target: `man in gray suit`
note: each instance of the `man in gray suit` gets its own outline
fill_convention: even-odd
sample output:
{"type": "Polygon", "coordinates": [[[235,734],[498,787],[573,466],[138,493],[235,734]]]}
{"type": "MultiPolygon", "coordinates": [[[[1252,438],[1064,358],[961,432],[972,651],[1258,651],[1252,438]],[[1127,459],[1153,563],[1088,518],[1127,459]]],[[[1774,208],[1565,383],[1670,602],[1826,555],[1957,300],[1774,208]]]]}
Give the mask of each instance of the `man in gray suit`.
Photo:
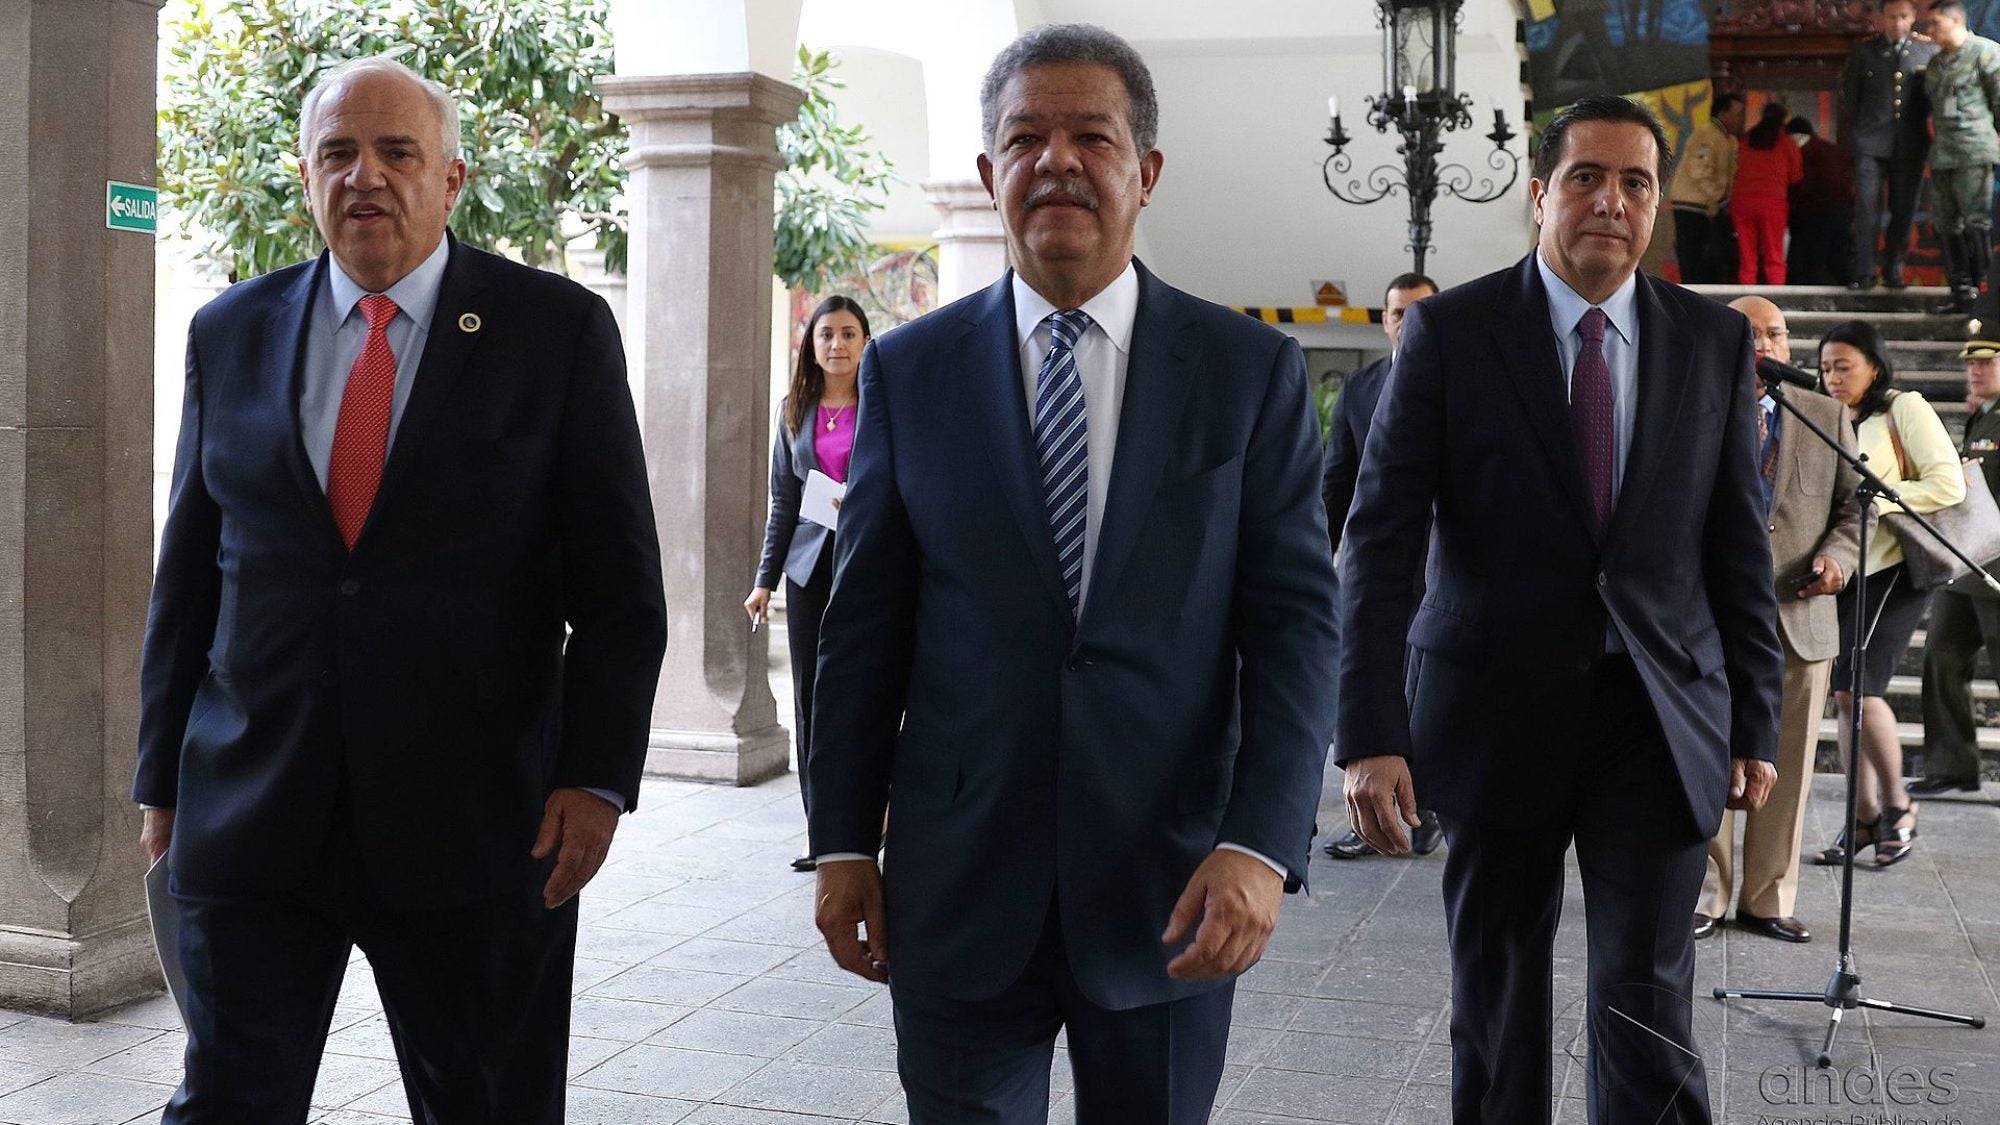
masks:
{"type": "Polygon", "coordinates": [[[1890,289],[1903,288],[1903,253],[1909,244],[1913,217],[1929,144],[1921,75],[1939,48],[1933,43],[1912,38],[1917,13],[1913,0],[1882,0],[1873,16],[1879,35],[1852,48],[1843,71],[1840,110],[1855,161],[1855,257],[1850,289],[1873,288],[1877,272],[1876,238],[1885,186],[1888,200],[1888,220],[1881,258],[1881,278],[1890,289]]]}
{"type": "MultiPolygon", "coordinates": [[[[1737,921],[1742,928],[1787,942],[1809,942],[1811,933],[1795,916],[1803,822],[1832,661],[1839,651],[1839,630],[1834,597],[1856,569],[1861,511],[1855,496],[1857,474],[1767,395],[1759,401],[1759,466],[1764,484],[1777,594],[1779,634],[1785,655],[1776,783],[1764,808],[1746,813],[1740,879],[1731,862],[1736,815],[1727,810],[1710,844],[1706,876],[1693,920],[1695,938],[1708,937],[1727,911],[1734,881],[1742,886],[1737,921]]],[[[1790,362],[1789,336],[1782,311],[1765,297],[1745,296],[1730,304],[1750,321],[1757,358],[1790,362]]],[[[1787,389],[1786,399],[1852,453],[1856,439],[1844,408],[1832,398],[1801,389],[1787,389]]]]}

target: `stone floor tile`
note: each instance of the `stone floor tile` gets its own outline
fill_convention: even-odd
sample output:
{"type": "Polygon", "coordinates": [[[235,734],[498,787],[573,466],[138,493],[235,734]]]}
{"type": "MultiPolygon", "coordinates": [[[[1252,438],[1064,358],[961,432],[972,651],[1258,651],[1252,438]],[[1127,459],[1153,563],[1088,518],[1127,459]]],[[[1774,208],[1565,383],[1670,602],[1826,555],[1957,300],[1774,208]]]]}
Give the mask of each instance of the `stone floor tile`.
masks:
{"type": "Polygon", "coordinates": [[[1377,1125],[1385,1119],[1401,1086],[1397,1081],[1276,1070],[1262,1067],[1253,1070],[1230,1098],[1227,1109],[1301,1117],[1313,1120],[1371,1125],[1377,1125]]]}
{"type": "Polygon", "coordinates": [[[0,1121],[14,1125],[103,1125],[126,1122],[162,1108],[173,1093],[173,1086],[106,1075],[72,1072],[51,1078],[0,1097],[0,1121]]]}
{"type": "Polygon", "coordinates": [[[650,959],[647,964],[745,976],[756,976],[766,973],[794,957],[798,952],[789,947],[698,937],[686,940],[650,959]]]}
{"type": "Polygon", "coordinates": [[[1295,1030],[1378,1038],[1423,1041],[1439,1015],[1435,1008],[1348,1000],[1340,1001],[1310,999],[1303,1001],[1289,1028],[1295,1030]]]}
{"type": "Polygon", "coordinates": [[[573,1084],[590,1088],[702,1102],[711,1101],[770,1061],[764,1058],[641,1044],[629,1048],[579,1076],[573,1084]]]}
{"type": "Polygon", "coordinates": [[[356,1056],[328,1054],[322,1058],[312,1098],[313,1106],[321,1108],[340,1108],[385,1086],[396,1088],[400,1099],[401,1081],[397,1065],[392,1061],[356,1056]]]}
{"type": "Polygon", "coordinates": [[[576,957],[630,965],[645,962],[688,940],[686,936],[660,933],[655,931],[622,929],[606,924],[585,924],[579,928],[576,951],[576,957]]]}
{"type": "MultiPolygon", "coordinates": [[[[183,1025],[179,1010],[170,996],[163,994],[132,1003],[95,1018],[97,1022],[114,1023],[166,1031],[180,1031],[183,1025]]],[[[0,1021],[0,1026],[4,1026],[4,1021],[0,1021]]]]}
{"type": "Polygon", "coordinates": [[[647,1039],[647,1044],[770,1058],[780,1058],[825,1026],[822,1022],[716,1008],[705,1008],[694,1012],[647,1039]]]}
{"type": "Polygon", "coordinates": [[[586,995],[651,1002],[668,1005],[696,1007],[706,1004],[742,985],[747,977],[645,965],[626,970],[588,989],[586,995]]]}
{"type": "Polygon", "coordinates": [[[593,1038],[585,1036],[572,1035],[569,1044],[569,1054],[566,1072],[568,1078],[573,1079],[628,1048],[631,1044],[626,1042],[593,1038]]]}
{"type": "Polygon", "coordinates": [[[6,1059],[0,1059],[0,1096],[43,1081],[61,1072],[57,1066],[6,1059]]]}
{"type": "MultiPolygon", "coordinates": [[[[1421,1042],[1350,1036],[1341,1036],[1301,1031],[1271,1032],[1273,1037],[1257,1061],[1263,1067],[1323,1074],[1391,1078],[1400,1078],[1410,1074],[1419,1056],[1426,1049],[1421,1042]]],[[[1449,1054],[1444,1058],[1448,1078],[1449,1054]]]]}
{"type": "Polygon", "coordinates": [[[641,1041],[669,1026],[692,1011],[692,1007],[638,1000],[630,1000],[594,995],[575,997],[572,1008],[571,1031],[573,1035],[631,1043],[641,1041]]]}
{"type": "Polygon", "coordinates": [[[159,1037],[164,1033],[153,1029],[98,1022],[71,1023],[38,1017],[29,1017],[0,1030],[0,1059],[60,1069],[77,1068],[159,1037]]]}
{"type": "Polygon", "coordinates": [[[410,1125],[410,1118],[406,1115],[386,1115],[347,1109],[339,1109],[311,1119],[311,1125],[410,1125]]]}
{"type": "Polygon", "coordinates": [[[752,1108],[856,1118],[878,1105],[899,1086],[895,1075],[788,1060],[779,1060],[733,1086],[717,1101],[752,1108]]]}
{"type": "Polygon", "coordinates": [[[713,1006],[768,1015],[788,1016],[825,1022],[834,1019],[869,999],[881,986],[859,987],[767,978],[753,979],[713,1002],[713,1006]]]}
{"type": "Polygon", "coordinates": [[[898,1064],[894,1030],[867,1025],[836,1022],[825,1026],[787,1053],[786,1057],[798,1061],[831,1065],[843,1065],[858,1069],[894,1073],[898,1064]]]}
{"type": "Polygon", "coordinates": [[[177,1086],[184,1074],[186,1038],[180,1031],[164,1032],[153,1039],[88,1064],[83,1068],[89,1072],[177,1086]]]}
{"type": "Polygon", "coordinates": [[[608,914],[598,920],[603,926],[685,937],[698,935],[741,914],[743,909],[726,909],[683,901],[663,901],[657,896],[608,914]]]}
{"type": "Polygon", "coordinates": [[[385,1017],[376,1016],[353,1024],[329,1035],[326,1047],[327,1053],[394,1061],[395,1051],[385,1017]]]}
{"type": "Polygon", "coordinates": [[[568,1094],[565,1116],[566,1125],[675,1125],[699,1107],[698,1103],[624,1092],[572,1086],[568,1094]]]}

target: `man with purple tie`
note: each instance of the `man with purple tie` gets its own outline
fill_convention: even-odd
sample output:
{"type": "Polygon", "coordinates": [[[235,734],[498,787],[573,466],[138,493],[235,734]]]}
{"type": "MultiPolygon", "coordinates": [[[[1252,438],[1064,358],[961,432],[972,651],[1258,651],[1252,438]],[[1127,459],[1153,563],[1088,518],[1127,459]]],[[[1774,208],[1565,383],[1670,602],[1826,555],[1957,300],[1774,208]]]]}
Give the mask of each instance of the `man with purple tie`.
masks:
{"type": "Polygon", "coordinates": [[[1394,372],[1379,407],[1344,538],[1338,753],[1341,757],[1351,820],[1378,850],[1404,852],[1420,805],[1438,812],[1449,848],[1443,883],[1453,968],[1453,1119],[1462,1124],[1525,1125],[1551,1116],[1552,945],[1563,900],[1565,852],[1575,844],[1584,882],[1589,946],[1590,1121],[1708,1123],[1707,1081],[1690,1031],[1693,949],[1690,918],[1722,807],[1757,807],[1772,785],[1781,665],[1755,438],[1751,341],[1745,320],[1716,303],[1637,273],[1672,161],[1663,129],[1647,109],[1620,97],[1590,96],[1557,114],[1540,139],[1530,190],[1541,231],[1537,249],[1515,267],[1425,299],[1411,310],[1394,372]],[[1428,583],[1414,608],[1409,577],[1429,530],[1428,583]]]}

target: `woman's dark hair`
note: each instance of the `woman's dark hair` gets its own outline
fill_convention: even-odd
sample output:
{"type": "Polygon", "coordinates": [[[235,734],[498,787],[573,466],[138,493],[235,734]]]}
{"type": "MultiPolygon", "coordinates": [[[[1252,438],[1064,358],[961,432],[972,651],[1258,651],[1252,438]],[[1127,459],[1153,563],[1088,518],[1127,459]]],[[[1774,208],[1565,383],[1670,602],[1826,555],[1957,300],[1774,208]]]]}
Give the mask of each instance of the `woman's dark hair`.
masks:
{"type": "Polygon", "coordinates": [[[1765,105],[1760,113],[1759,123],[1749,130],[1746,139],[1751,149],[1768,150],[1774,147],[1783,134],[1789,113],[1786,107],[1780,103],[1772,102],[1765,105]]]}
{"type": "Polygon", "coordinates": [[[1822,366],[1824,349],[1830,344],[1839,343],[1856,348],[1876,369],[1875,378],[1856,405],[1859,415],[1856,423],[1887,409],[1889,393],[1893,390],[1894,372],[1888,357],[1884,339],[1877,329],[1866,321],[1851,320],[1837,324],[1823,335],[1818,345],[1822,366]]]}
{"type": "Polygon", "coordinates": [[[814,310],[807,321],[786,398],[785,425],[788,433],[797,434],[804,422],[807,412],[817,405],[824,391],[825,381],[824,373],[817,361],[813,341],[820,320],[828,314],[842,311],[850,313],[859,321],[864,341],[872,337],[866,313],[852,298],[834,294],[822,301],[814,310]]]}

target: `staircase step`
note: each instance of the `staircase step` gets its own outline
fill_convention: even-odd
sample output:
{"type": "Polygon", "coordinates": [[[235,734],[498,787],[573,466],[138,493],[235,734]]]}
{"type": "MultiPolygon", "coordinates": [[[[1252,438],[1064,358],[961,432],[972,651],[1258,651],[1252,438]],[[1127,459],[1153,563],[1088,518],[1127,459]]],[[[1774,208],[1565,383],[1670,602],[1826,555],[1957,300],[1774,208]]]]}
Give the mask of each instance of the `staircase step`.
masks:
{"type": "MultiPolygon", "coordinates": [[[[1902,340],[1932,340],[1961,342],[1965,337],[1965,323],[1961,318],[1935,315],[1920,311],[1867,312],[1864,318],[1888,338],[1902,340]]],[[[1795,358],[1803,358],[1803,352],[1816,345],[1818,338],[1837,324],[1857,318],[1855,311],[1810,309],[1787,312],[1787,323],[1792,334],[1795,358]]]]}
{"type": "MultiPolygon", "coordinates": [[[[1914,286],[1901,290],[1890,290],[1880,287],[1865,291],[1852,291],[1836,286],[1777,286],[1693,285],[1689,289],[1725,303],[1743,295],[1764,296],[1789,312],[1800,311],[1849,312],[1862,316],[1898,312],[1923,313],[1927,306],[1948,296],[1948,290],[1940,286],[1914,286]]],[[[1963,326],[1962,318],[1939,318],[1952,321],[1963,326]]]]}

